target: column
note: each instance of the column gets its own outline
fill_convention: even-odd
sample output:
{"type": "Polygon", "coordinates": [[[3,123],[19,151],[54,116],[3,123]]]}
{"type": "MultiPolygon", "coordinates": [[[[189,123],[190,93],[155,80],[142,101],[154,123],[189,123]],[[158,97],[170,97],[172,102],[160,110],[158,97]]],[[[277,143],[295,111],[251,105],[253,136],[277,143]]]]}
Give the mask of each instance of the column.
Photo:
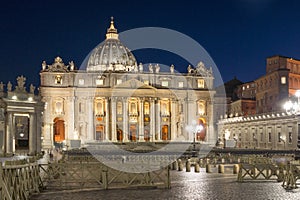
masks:
{"type": "Polygon", "coordinates": [[[66,134],[67,138],[66,137],[66,141],[68,137],[69,140],[75,139],[77,136],[74,135],[74,111],[75,113],[74,107],[75,109],[74,104],[74,97],[68,97],[67,100],[68,110],[67,114],[68,112],[67,121],[68,127],[67,131],[68,130],[66,134]]]}
{"type": "Polygon", "coordinates": [[[157,136],[157,140],[160,141],[161,141],[161,127],[160,123],[161,125],[160,121],[161,123],[160,107],[160,101],[158,98],[155,103],[156,110],[155,114],[156,114],[155,122],[156,126],[156,130],[155,135],[157,136]]]}
{"type": "Polygon", "coordinates": [[[42,143],[41,136],[42,136],[41,133],[42,133],[41,129],[42,125],[41,120],[42,115],[41,114],[42,110],[41,108],[43,107],[38,107],[40,108],[36,110],[35,116],[35,120],[36,122],[34,128],[36,132],[36,150],[38,153],[41,152],[42,147],[41,146],[41,141],[42,143]]]}
{"type": "Polygon", "coordinates": [[[128,99],[129,98],[125,97],[123,99],[123,109],[122,107],[123,111],[123,140],[124,142],[128,142],[129,141],[128,138],[129,129],[128,131],[129,124],[128,115],[128,99]]]}
{"type": "Polygon", "coordinates": [[[37,150],[36,147],[37,147],[36,143],[38,139],[36,134],[35,123],[35,114],[33,113],[32,112],[29,116],[29,153],[30,155],[34,155],[35,154],[37,150]]]}
{"type": "Polygon", "coordinates": [[[207,103],[206,103],[208,107],[208,112],[207,117],[208,115],[207,128],[207,133],[206,131],[207,139],[208,143],[214,145],[217,141],[218,137],[215,125],[214,118],[215,120],[214,113],[214,102],[212,101],[207,101],[207,103]]]}
{"type": "Polygon", "coordinates": [[[13,117],[12,113],[9,112],[8,115],[8,122],[6,126],[7,126],[6,129],[7,130],[6,133],[6,153],[12,153],[13,151],[13,146],[12,148],[13,142],[13,117]]]}
{"type": "Polygon", "coordinates": [[[154,141],[155,139],[155,120],[156,122],[155,117],[155,103],[154,98],[151,98],[150,101],[150,135],[151,139],[149,140],[154,141]]]}
{"type": "Polygon", "coordinates": [[[116,142],[117,141],[116,132],[116,119],[117,121],[116,116],[116,97],[111,97],[111,123],[112,125],[111,130],[112,138],[111,136],[112,142],[116,142]]]}
{"type": "Polygon", "coordinates": [[[109,106],[109,98],[106,98],[105,101],[106,108],[105,106],[106,113],[105,118],[106,119],[105,124],[105,136],[104,140],[109,140],[109,131],[110,133],[109,129],[110,131],[109,126],[110,117],[109,106]]]}
{"type": "Polygon", "coordinates": [[[139,101],[140,110],[139,115],[139,140],[140,142],[144,142],[145,141],[144,138],[144,98],[140,98],[139,101]]]}
{"type": "Polygon", "coordinates": [[[87,124],[87,140],[94,140],[94,119],[95,115],[94,117],[93,106],[93,97],[88,97],[87,100],[87,117],[88,115],[87,124]]]}
{"type": "Polygon", "coordinates": [[[170,139],[171,141],[176,139],[176,127],[177,129],[176,125],[177,127],[176,121],[176,117],[178,113],[176,109],[176,102],[178,102],[174,99],[172,99],[171,102],[171,125],[170,123],[171,127],[171,137],[170,139]]]}
{"type": "MultiPolygon", "coordinates": [[[[189,125],[191,125],[193,120],[196,120],[196,104],[194,100],[192,99],[187,99],[187,114],[186,112],[187,116],[187,121],[185,122],[189,125]]],[[[189,133],[188,134],[187,140],[189,141],[193,141],[194,135],[195,134],[191,132],[189,133]]]]}
{"type": "Polygon", "coordinates": [[[43,109],[44,113],[42,117],[43,117],[44,126],[43,129],[43,148],[46,149],[52,149],[54,144],[53,139],[53,134],[52,136],[53,128],[53,116],[51,115],[53,108],[52,109],[51,97],[45,97],[44,96],[43,101],[45,104],[46,109],[43,109]]]}

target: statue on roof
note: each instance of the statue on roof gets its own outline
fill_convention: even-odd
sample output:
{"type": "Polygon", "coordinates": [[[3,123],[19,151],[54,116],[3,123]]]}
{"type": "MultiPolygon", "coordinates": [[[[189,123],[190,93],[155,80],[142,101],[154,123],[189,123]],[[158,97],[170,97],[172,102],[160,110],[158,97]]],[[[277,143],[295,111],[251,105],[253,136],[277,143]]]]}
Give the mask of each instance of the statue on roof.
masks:
{"type": "Polygon", "coordinates": [[[12,88],[12,85],[10,81],[7,83],[7,91],[10,92],[11,92],[12,88]]]}
{"type": "Polygon", "coordinates": [[[173,63],[170,67],[170,72],[173,73],[174,73],[174,67],[173,63]]]}
{"type": "Polygon", "coordinates": [[[1,93],[4,89],[4,85],[3,82],[0,82],[0,91],[1,93]]]}
{"type": "Polygon", "coordinates": [[[25,85],[26,78],[22,75],[22,76],[17,77],[17,85],[16,89],[21,90],[25,90],[24,84],[25,85]]]}
{"type": "Polygon", "coordinates": [[[152,73],[153,73],[153,68],[152,64],[149,64],[149,72],[152,73]]]}
{"type": "Polygon", "coordinates": [[[30,86],[30,93],[32,93],[33,94],[35,90],[35,85],[34,87],[32,83],[30,86]]]}
{"type": "Polygon", "coordinates": [[[46,65],[47,67],[46,61],[43,61],[42,64],[42,70],[46,70],[46,65]]]}
{"type": "Polygon", "coordinates": [[[69,61],[70,71],[73,71],[74,70],[74,66],[75,66],[73,61],[71,61],[70,63],[69,61]]]}
{"type": "Polygon", "coordinates": [[[160,68],[159,64],[156,64],[155,67],[155,72],[158,73],[159,73],[160,69],[160,68]]]}
{"type": "Polygon", "coordinates": [[[139,65],[139,71],[142,72],[143,72],[143,64],[141,62],[139,65]]]}

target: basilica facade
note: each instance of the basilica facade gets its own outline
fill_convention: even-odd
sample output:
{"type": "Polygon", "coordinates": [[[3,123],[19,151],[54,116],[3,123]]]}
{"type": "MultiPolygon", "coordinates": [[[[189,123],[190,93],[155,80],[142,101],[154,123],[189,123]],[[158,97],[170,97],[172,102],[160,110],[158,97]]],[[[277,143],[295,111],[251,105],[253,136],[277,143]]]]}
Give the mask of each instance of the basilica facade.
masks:
{"type": "Polygon", "coordinates": [[[188,66],[186,73],[178,73],[173,64],[166,70],[161,70],[159,64],[148,65],[138,64],[134,56],[127,47],[123,45],[118,37],[117,31],[112,20],[104,41],[97,46],[90,54],[86,60],[85,66],[78,69],[72,61],[65,65],[61,57],[55,57],[53,64],[42,63],[40,92],[42,100],[45,104],[45,109],[43,117],[43,149],[52,148],[54,144],[63,142],[72,147],[76,144],[82,146],[97,142],[150,142],[189,141],[197,140],[215,144],[213,105],[214,100],[213,81],[214,77],[211,68],[209,69],[201,61],[196,67],[188,66]],[[202,126],[201,130],[194,132],[187,131],[186,127],[194,122],[202,126]]]}

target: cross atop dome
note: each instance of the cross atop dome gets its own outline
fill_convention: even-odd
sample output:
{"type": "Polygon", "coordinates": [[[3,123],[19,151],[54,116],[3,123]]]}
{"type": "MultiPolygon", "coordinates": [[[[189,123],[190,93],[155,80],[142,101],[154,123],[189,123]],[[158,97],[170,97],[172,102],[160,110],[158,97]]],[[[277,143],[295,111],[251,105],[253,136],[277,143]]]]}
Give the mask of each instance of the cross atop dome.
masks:
{"type": "Polygon", "coordinates": [[[110,26],[107,30],[106,39],[118,39],[118,35],[117,30],[114,26],[114,19],[112,15],[111,20],[110,26]]]}

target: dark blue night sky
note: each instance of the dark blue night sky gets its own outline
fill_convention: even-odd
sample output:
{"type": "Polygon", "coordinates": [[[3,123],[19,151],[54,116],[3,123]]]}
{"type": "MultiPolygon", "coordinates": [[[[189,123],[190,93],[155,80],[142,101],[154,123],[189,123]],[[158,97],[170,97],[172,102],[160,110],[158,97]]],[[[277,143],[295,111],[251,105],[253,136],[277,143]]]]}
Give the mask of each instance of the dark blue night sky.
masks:
{"type": "MultiPolygon", "coordinates": [[[[282,55],[295,58],[300,58],[300,2],[289,0],[221,0],[199,1],[162,1],[150,0],[130,1],[126,0],[120,1],[82,1],[78,3],[74,1],[18,1],[12,0],[1,4],[0,11],[0,81],[6,83],[10,80],[14,82],[17,76],[22,74],[27,77],[28,82],[39,83],[39,72],[41,68],[41,63],[44,59],[50,64],[56,56],[61,56],[66,64],[73,59],[78,67],[87,54],[99,43],[105,39],[105,34],[110,22],[110,16],[115,16],[115,25],[119,32],[140,27],[162,27],[176,30],[189,36],[201,44],[212,57],[219,69],[224,81],[228,81],[236,76],[243,81],[250,81],[257,78],[265,73],[265,58],[274,55],[282,55]]],[[[147,50],[135,52],[138,62],[164,63],[168,65],[173,64],[179,71],[184,72],[188,63],[182,59],[165,52],[147,50]]]]}

